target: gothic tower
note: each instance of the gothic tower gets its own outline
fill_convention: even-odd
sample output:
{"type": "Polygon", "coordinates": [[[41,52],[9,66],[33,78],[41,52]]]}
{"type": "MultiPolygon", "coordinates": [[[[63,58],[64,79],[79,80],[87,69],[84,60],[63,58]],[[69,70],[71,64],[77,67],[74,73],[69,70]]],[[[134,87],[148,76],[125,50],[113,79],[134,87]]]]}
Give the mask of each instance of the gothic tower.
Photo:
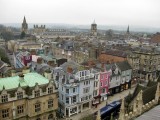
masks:
{"type": "Polygon", "coordinates": [[[25,16],[24,17],[22,25],[21,31],[27,33],[28,28],[28,24],[27,24],[25,16]]]}
{"type": "Polygon", "coordinates": [[[91,35],[93,36],[97,36],[97,24],[95,23],[95,19],[94,21],[91,25],[91,35]]]}

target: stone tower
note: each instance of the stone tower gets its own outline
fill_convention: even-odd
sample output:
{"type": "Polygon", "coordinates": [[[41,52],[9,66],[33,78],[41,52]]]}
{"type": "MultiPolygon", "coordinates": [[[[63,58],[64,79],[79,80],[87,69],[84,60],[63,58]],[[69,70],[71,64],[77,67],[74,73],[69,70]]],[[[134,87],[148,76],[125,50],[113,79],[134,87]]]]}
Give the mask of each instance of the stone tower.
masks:
{"type": "Polygon", "coordinates": [[[27,33],[28,28],[28,24],[27,24],[25,16],[24,17],[22,25],[21,31],[27,33]]]}
{"type": "Polygon", "coordinates": [[[97,24],[95,23],[95,19],[94,21],[91,25],[91,35],[93,36],[97,36],[97,24]]]}

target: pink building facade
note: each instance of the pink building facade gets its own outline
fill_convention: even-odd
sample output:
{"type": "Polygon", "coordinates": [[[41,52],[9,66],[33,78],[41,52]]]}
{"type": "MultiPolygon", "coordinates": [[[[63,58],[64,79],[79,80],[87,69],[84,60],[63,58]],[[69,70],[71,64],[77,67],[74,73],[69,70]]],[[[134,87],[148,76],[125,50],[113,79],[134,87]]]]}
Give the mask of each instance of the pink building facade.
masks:
{"type": "Polygon", "coordinates": [[[107,99],[107,95],[109,90],[109,85],[110,77],[110,73],[107,71],[103,71],[105,72],[100,72],[100,79],[99,90],[99,94],[101,97],[101,101],[103,101],[107,99]]]}

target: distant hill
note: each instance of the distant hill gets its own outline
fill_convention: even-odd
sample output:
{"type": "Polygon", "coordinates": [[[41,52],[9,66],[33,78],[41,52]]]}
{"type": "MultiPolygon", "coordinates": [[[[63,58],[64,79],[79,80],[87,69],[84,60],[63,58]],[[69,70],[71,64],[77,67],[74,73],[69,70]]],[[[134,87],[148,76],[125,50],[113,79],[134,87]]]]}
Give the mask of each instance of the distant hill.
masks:
{"type": "MultiPolygon", "coordinates": [[[[90,25],[76,25],[72,24],[56,23],[39,23],[37,24],[40,25],[46,25],[46,28],[61,29],[90,29],[90,25]]],[[[153,33],[160,32],[160,27],[152,27],[136,26],[130,26],[130,31],[137,32],[146,32],[153,33]]],[[[97,25],[98,29],[104,30],[108,30],[110,29],[120,31],[125,31],[127,30],[127,26],[109,25],[97,25]]],[[[3,25],[7,26],[11,26],[14,27],[19,28],[21,27],[21,23],[4,23],[3,25]]],[[[38,23],[35,23],[29,23],[28,26],[29,28],[33,28],[33,25],[36,24],[38,23]]]]}

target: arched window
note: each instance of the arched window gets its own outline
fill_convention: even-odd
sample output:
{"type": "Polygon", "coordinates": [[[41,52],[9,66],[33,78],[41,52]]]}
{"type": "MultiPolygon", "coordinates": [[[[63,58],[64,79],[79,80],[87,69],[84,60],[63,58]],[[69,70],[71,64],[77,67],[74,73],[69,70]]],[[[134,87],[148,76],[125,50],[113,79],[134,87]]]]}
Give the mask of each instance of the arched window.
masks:
{"type": "Polygon", "coordinates": [[[48,119],[49,120],[53,120],[53,114],[49,114],[48,119]]]}

